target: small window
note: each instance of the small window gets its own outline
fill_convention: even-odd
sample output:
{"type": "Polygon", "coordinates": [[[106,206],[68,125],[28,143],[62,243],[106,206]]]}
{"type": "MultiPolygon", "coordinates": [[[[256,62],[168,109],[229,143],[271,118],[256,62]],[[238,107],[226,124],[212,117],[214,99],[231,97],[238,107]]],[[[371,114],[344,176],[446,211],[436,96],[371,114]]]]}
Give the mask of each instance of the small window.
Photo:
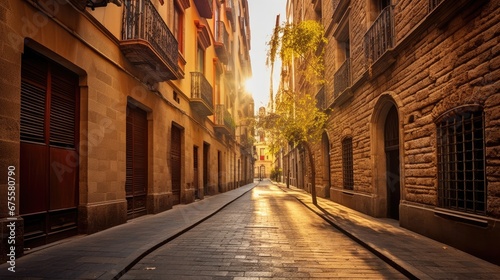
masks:
{"type": "Polygon", "coordinates": [[[476,214],[486,215],[486,206],[487,184],[485,173],[485,150],[484,137],[483,114],[482,110],[472,110],[458,112],[456,110],[446,115],[437,125],[438,165],[438,190],[439,206],[444,208],[476,214]]]}
{"type": "Polygon", "coordinates": [[[180,104],[180,98],[178,97],[178,93],[174,91],[173,93],[173,97],[174,101],[175,101],[180,104]]]}
{"type": "Polygon", "coordinates": [[[350,136],[349,138],[345,138],[342,142],[342,153],[343,175],[343,188],[349,190],[353,190],[354,186],[353,171],[353,154],[352,139],[350,136]]]}

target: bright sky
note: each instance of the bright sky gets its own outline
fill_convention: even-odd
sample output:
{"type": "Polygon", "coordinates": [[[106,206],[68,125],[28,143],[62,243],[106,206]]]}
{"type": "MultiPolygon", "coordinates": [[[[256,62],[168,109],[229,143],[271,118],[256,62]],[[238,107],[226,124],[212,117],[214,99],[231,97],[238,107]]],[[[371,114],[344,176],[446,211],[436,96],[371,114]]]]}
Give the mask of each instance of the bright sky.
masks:
{"type": "MultiPolygon", "coordinates": [[[[270,38],[276,23],[276,16],[280,14],[280,23],[284,22],[286,18],[286,0],[248,0],[250,14],[251,48],[250,52],[253,78],[247,82],[247,88],[253,96],[255,104],[255,110],[262,106],[267,107],[269,99],[270,79],[270,70],[266,65],[267,49],[267,43],[270,38]]],[[[275,75],[280,72],[278,70],[279,65],[275,65],[275,75]]],[[[274,90],[278,87],[277,80],[275,77],[274,90]]]]}

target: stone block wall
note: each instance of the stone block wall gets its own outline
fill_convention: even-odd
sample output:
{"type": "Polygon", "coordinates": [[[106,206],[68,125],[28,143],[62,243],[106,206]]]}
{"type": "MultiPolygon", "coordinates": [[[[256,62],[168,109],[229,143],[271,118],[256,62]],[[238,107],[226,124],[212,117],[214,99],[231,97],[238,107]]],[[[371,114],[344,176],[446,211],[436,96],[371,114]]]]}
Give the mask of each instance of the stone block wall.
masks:
{"type": "MultiPolygon", "coordinates": [[[[500,20],[498,4],[494,1],[443,1],[447,8],[428,12],[428,1],[402,1],[394,2],[394,16],[396,45],[388,50],[378,61],[368,61],[364,53],[364,36],[369,26],[367,1],[350,1],[349,18],[352,81],[351,88],[352,96],[339,103],[333,103],[327,128],[331,151],[330,174],[332,182],[330,197],[333,201],[374,216],[386,217],[388,204],[385,181],[385,161],[383,137],[383,123],[389,106],[396,106],[399,118],[401,199],[400,200],[400,225],[496,262],[500,259],[498,255],[487,249],[499,242],[491,238],[472,248],[466,241],[481,236],[493,236],[498,233],[493,226],[500,219],[499,171],[500,131],[500,80],[498,39],[500,34],[498,27],[500,20]],[[486,215],[478,218],[484,220],[484,228],[479,229],[468,223],[469,216],[463,212],[463,225],[438,213],[437,121],[445,112],[463,106],[480,106],[484,109],[485,153],[488,197],[486,215]],[[353,137],[354,192],[347,191],[342,189],[342,140],[346,137],[353,137]],[[451,238],[451,232],[459,232],[458,236],[451,238]]],[[[333,97],[334,74],[338,68],[336,39],[332,37],[338,25],[331,21],[333,9],[323,3],[323,22],[329,41],[326,47],[325,58],[326,96],[333,97]]],[[[321,147],[317,146],[314,153],[320,153],[321,147]]],[[[322,164],[321,159],[316,159],[317,166],[322,164]]]]}

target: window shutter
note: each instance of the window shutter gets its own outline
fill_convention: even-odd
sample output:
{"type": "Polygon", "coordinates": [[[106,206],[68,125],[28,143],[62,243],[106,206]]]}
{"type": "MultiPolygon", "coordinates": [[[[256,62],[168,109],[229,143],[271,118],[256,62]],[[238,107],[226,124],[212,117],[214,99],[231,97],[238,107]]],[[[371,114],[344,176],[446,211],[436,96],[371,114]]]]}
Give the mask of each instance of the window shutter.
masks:
{"type": "Polygon", "coordinates": [[[42,60],[34,58],[23,59],[22,68],[21,95],[21,108],[20,131],[20,136],[22,141],[41,143],[45,143],[45,117],[46,105],[47,63],[42,60]]]}
{"type": "Polygon", "coordinates": [[[127,210],[128,218],[132,218],[146,214],[148,173],[148,141],[147,128],[148,126],[147,113],[131,104],[127,105],[126,144],[126,181],[125,186],[127,202],[127,210]]]}
{"type": "Polygon", "coordinates": [[[76,117],[74,108],[76,107],[76,90],[74,85],[78,85],[78,78],[73,74],[56,67],[52,67],[51,86],[52,93],[51,97],[50,118],[50,144],[56,146],[74,148],[75,146],[75,121],[76,117]]]}
{"type": "Polygon", "coordinates": [[[126,181],[125,188],[127,196],[133,196],[133,183],[132,185],[133,177],[133,139],[133,123],[132,110],[127,107],[126,126],[126,181]]]}

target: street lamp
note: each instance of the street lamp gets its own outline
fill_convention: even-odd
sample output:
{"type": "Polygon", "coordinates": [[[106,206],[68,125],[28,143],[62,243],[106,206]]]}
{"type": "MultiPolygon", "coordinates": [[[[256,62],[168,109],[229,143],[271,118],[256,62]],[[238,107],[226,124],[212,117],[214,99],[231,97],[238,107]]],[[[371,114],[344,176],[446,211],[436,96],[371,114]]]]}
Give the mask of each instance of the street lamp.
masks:
{"type": "Polygon", "coordinates": [[[91,8],[93,10],[98,7],[103,7],[107,6],[108,3],[112,3],[118,6],[120,6],[122,5],[121,0],[86,0],[86,6],[91,8]]]}

